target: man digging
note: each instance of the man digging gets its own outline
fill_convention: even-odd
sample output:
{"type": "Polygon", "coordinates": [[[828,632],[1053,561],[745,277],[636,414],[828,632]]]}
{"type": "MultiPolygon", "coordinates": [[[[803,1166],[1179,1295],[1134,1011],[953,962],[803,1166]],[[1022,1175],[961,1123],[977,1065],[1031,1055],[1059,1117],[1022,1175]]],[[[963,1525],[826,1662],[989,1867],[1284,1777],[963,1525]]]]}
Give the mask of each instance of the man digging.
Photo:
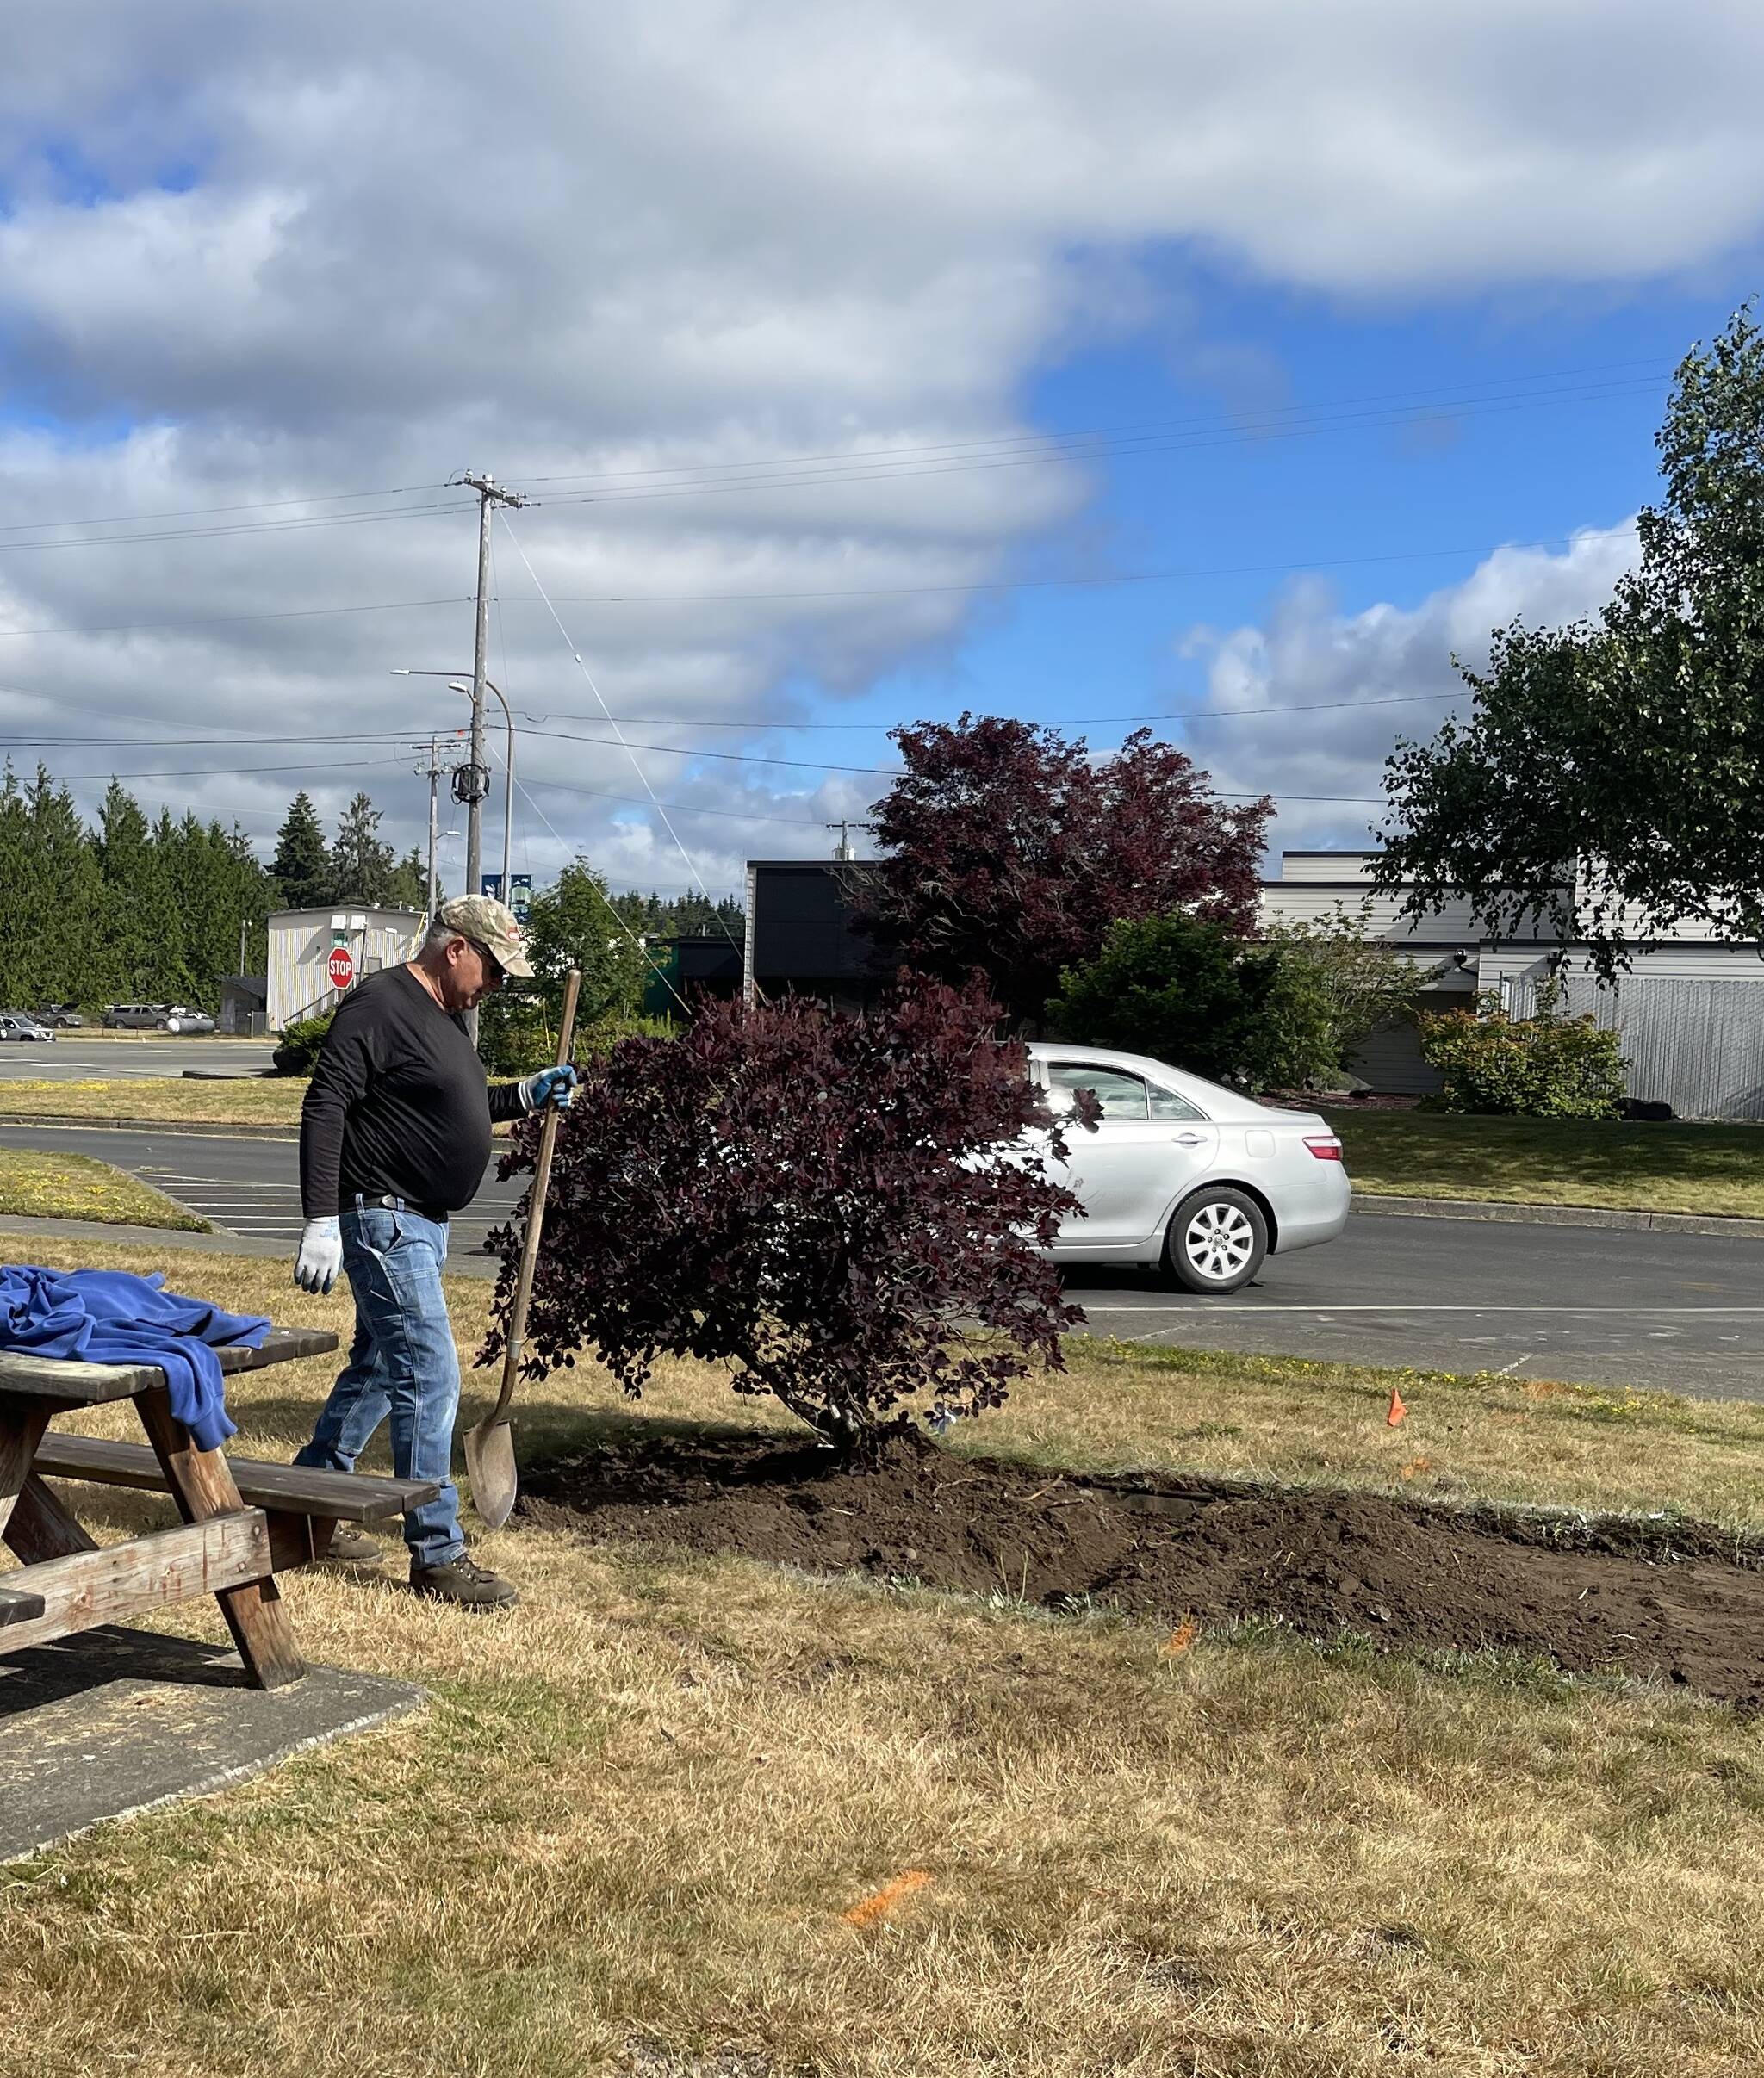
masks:
{"type": "MultiPolygon", "coordinates": [[[[349,1358],[295,1465],[349,1472],[382,1420],[389,1418],[394,1468],[398,1476],[439,1482],[437,1497],[404,1517],[413,1591],[474,1610],[509,1606],[519,1599],[515,1586],[468,1558],[450,1471],[461,1376],[442,1283],[450,1218],[475,1196],[491,1155],[493,1125],[571,1098],[576,1076],[572,1066],[550,1067],[522,1081],[490,1087],[462,1014],[499,989],[506,977],[530,977],[516,919],[500,901],[470,895],[440,906],[416,959],[365,978],[341,1003],[325,1041],[301,1109],[301,1175],[305,1222],[294,1278],[307,1292],[329,1293],[340,1270],[348,1272],[357,1318],[349,1358]]],[[[383,1558],[374,1537],[338,1526],[329,1550],[331,1560],[372,1566],[383,1558]]]]}

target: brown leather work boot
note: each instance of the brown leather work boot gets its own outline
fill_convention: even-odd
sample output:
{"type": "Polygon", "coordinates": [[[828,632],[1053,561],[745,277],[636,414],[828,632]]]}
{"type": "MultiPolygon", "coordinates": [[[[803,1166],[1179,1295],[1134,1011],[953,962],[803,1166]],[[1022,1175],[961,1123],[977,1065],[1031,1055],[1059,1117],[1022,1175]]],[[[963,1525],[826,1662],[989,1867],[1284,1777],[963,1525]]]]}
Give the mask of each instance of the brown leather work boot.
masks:
{"type": "Polygon", "coordinates": [[[413,1561],[410,1572],[410,1587],[415,1594],[474,1610],[508,1608],[519,1603],[519,1591],[508,1582],[463,1554],[450,1563],[436,1566],[423,1566],[413,1561]]]}
{"type": "Polygon", "coordinates": [[[327,1547],[317,1562],[320,1566],[352,1572],[377,1570],[384,1564],[384,1551],[374,1536],[356,1527],[339,1523],[334,1527],[327,1547]]]}

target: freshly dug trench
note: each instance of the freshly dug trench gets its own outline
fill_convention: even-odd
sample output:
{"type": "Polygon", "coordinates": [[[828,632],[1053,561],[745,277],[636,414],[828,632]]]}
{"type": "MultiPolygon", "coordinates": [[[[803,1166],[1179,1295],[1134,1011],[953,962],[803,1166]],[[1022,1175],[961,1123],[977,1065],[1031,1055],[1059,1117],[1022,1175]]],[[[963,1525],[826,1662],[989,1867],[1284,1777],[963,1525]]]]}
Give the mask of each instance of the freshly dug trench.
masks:
{"type": "Polygon", "coordinates": [[[525,1479],[521,1512],[530,1520],[600,1538],[652,1540],[701,1554],[736,1555],[1065,1606],[1089,1601],[1134,1615],[1207,1622],[1255,1618],[1320,1640],[1351,1630],[1388,1647],[1467,1651],[1489,1647],[1546,1655],[1566,1671],[1653,1676],[1750,1707],[1764,1706],[1764,1566],[1714,1529],[1616,1518],[1593,1520],[1487,1508],[1458,1512],[1361,1494],[1252,1486],[1177,1473],[1109,1477],[1057,1474],[906,1442],[872,1472],[845,1471],[826,1449],[746,1437],[632,1442],[535,1468],[525,1479]]]}

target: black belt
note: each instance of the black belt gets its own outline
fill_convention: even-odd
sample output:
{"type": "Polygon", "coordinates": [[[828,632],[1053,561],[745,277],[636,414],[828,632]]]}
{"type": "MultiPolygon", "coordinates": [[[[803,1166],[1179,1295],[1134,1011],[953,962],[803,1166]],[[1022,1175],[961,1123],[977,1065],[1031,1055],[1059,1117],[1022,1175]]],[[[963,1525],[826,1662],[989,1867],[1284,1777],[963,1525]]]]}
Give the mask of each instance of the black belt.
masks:
{"type": "Polygon", "coordinates": [[[363,1200],[363,1204],[395,1212],[408,1211],[432,1223],[446,1225],[450,1216],[445,1209],[426,1207],[394,1195],[387,1194],[363,1200]]]}

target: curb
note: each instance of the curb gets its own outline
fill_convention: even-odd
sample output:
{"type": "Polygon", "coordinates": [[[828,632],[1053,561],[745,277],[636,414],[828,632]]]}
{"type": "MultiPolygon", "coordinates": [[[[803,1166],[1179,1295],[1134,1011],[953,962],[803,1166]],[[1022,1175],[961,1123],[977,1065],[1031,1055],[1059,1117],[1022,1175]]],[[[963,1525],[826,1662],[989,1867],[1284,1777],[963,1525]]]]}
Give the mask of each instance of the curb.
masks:
{"type": "MultiPolygon", "coordinates": [[[[292,1261],[294,1243],[233,1233],[221,1229],[205,1233],[110,1223],[0,1214],[0,1243],[10,1235],[95,1241],[225,1256],[292,1261]]],[[[500,1259],[463,1250],[445,1266],[444,1276],[492,1279],[500,1274],[500,1259]]]]}
{"type": "Polygon", "coordinates": [[[127,1117],[76,1117],[42,1112],[0,1113],[0,1126],[11,1126],[52,1127],[63,1130],[109,1130],[228,1138],[259,1138],[297,1142],[301,1132],[297,1124],[283,1125],[256,1122],[171,1121],[127,1117]]]}
{"type": "Polygon", "coordinates": [[[1375,1215],[1638,1231],[1657,1231],[1741,1238],[1764,1238],[1764,1219],[1562,1206],[1526,1205],[1497,1200],[1437,1199],[1355,1192],[1350,1203],[1352,1213],[1375,1215]]]}

